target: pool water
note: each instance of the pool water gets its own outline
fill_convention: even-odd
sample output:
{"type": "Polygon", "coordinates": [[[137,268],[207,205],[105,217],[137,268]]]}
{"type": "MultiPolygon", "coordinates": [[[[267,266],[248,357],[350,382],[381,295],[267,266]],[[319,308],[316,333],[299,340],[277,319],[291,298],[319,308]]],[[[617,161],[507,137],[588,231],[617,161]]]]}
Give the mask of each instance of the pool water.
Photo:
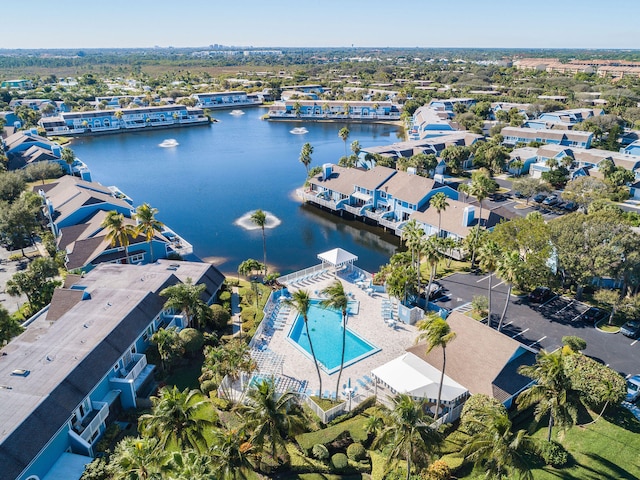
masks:
{"type": "MultiPolygon", "coordinates": [[[[329,374],[336,373],[340,369],[342,342],[342,316],[340,311],[322,308],[318,303],[312,302],[308,315],[309,332],[317,359],[322,369],[329,374]]],[[[381,350],[347,328],[346,332],[344,366],[350,365],[381,350]]],[[[298,316],[288,335],[289,339],[311,359],[309,343],[302,315],[298,316]]]]}

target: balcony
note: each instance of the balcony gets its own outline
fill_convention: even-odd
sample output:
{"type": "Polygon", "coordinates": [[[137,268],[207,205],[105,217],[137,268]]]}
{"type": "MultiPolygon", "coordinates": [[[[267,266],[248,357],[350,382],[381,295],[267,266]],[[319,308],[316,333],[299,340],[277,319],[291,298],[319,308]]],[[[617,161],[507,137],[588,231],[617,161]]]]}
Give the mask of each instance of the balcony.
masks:
{"type": "Polygon", "coordinates": [[[179,254],[183,257],[189,255],[193,253],[193,246],[175,232],[171,230],[165,226],[164,230],[162,231],[162,235],[169,240],[168,246],[175,252],[179,254]]]}
{"type": "Polygon", "coordinates": [[[309,201],[314,203],[325,207],[332,210],[337,210],[339,209],[336,204],[336,202],[332,200],[328,200],[323,197],[321,193],[311,191],[307,191],[300,189],[297,190],[297,195],[305,201],[309,201]]]}
{"type": "Polygon", "coordinates": [[[135,380],[138,376],[141,371],[144,370],[147,365],[147,360],[146,355],[142,354],[132,354],[132,361],[126,366],[122,368],[118,371],[118,378],[128,380],[135,380]]]}
{"type": "Polygon", "coordinates": [[[96,433],[105,422],[109,414],[109,407],[108,403],[100,402],[92,402],[92,410],[83,418],[81,422],[72,425],[72,430],[88,443],[91,444],[96,433]]]}

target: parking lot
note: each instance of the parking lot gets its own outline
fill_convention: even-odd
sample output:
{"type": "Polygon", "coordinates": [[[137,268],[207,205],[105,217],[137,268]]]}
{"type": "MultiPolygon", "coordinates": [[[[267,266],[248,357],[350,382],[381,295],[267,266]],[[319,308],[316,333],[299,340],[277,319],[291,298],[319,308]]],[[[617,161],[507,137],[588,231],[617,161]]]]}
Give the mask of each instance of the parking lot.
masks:
{"type": "MultiPolygon", "coordinates": [[[[618,334],[608,334],[594,328],[593,323],[584,321],[584,313],[589,309],[588,305],[570,298],[554,296],[541,304],[530,303],[526,297],[511,296],[502,330],[504,334],[509,336],[532,348],[552,351],[562,346],[562,337],[573,335],[584,339],[587,343],[585,354],[602,362],[624,375],[640,373],[640,342],[618,334]]],[[[470,310],[470,303],[475,295],[488,296],[489,278],[487,274],[454,274],[438,281],[445,287],[445,295],[436,301],[437,305],[449,309],[470,310]]],[[[492,277],[492,327],[496,328],[506,300],[507,286],[499,279],[492,277]]]]}

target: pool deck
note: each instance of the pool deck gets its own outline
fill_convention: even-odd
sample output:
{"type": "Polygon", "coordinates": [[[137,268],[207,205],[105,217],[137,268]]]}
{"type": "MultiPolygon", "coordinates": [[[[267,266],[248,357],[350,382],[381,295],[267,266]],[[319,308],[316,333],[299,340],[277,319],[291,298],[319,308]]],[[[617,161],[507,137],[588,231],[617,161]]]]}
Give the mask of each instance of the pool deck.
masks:
{"type": "MultiPolygon", "coordinates": [[[[357,394],[367,396],[373,393],[374,387],[370,384],[365,387],[362,383],[365,375],[370,377],[373,369],[405,353],[406,348],[414,345],[417,334],[416,327],[398,322],[394,328],[388,326],[384,321],[382,315],[382,300],[389,300],[387,294],[379,293],[370,294],[345,278],[337,277],[342,283],[346,293],[359,302],[359,313],[348,317],[347,327],[382,350],[344,368],[340,381],[340,389],[351,380],[351,388],[357,387],[357,394]]],[[[284,356],[284,361],[281,374],[301,381],[308,380],[306,390],[315,394],[319,387],[317,372],[312,360],[299,351],[288,338],[288,334],[297,316],[296,310],[292,308],[287,316],[284,328],[272,332],[267,348],[284,356]]],[[[307,290],[312,298],[319,298],[318,293],[337,279],[333,273],[327,273],[321,277],[308,281],[304,284],[288,285],[288,290],[292,292],[299,289],[307,290]]],[[[321,370],[323,391],[335,392],[338,372],[329,375],[321,370]]],[[[342,348],[339,344],[335,348],[342,348]]]]}

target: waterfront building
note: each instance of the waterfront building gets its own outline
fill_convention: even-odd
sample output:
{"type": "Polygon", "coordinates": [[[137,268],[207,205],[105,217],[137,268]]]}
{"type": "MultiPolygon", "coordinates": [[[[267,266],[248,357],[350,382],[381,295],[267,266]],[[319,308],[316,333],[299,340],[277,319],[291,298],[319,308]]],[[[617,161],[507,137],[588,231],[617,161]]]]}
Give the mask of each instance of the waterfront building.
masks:
{"type": "Polygon", "coordinates": [[[69,166],[62,158],[62,151],[63,149],[61,145],[37,134],[37,129],[31,129],[29,130],[19,131],[0,141],[8,158],[8,169],[13,170],[22,169],[30,165],[40,162],[48,162],[58,164],[65,171],[78,176],[84,180],[91,181],[91,173],[87,166],[80,160],[75,158],[73,163],[69,166]]]}
{"type": "Polygon", "coordinates": [[[50,305],[30,320],[25,331],[0,350],[0,462],[3,480],[43,480],[49,478],[79,479],[85,467],[96,454],[95,446],[119,412],[143,405],[149,406],[148,398],[155,390],[154,365],[148,364],[145,353],[153,333],[162,328],[185,328],[189,321],[177,312],[164,310],[165,299],[158,294],[166,287],[191,280],[195,284],[206,284],[202,299],[210,305],[216,297],[224,279],[222,274],[210,264],[190,262],[161,261],[145,266],[119,265],[101,265],[85,276],[68,275],[64,286],[55,291],[50,305]]]}
{"type": "Polygon", "coordinates": [[[506,127],[501,130],[501,134],[504,138],[503,142],[505,145],[514,146],[521,143],[526,144],[533,142],[537,142],[547,144],[556,144],[566,146],[585,148],[590,148],[593,137],[593,133],[584,131],[547,129],[540,129],[513,127],[506,127]]]}
{"type": "Polygon", "coordinates": [[[326,101],[304,100],[288,100],[275,102],[269,109],[266,119],[273,120],[335,120],[374,121],[399,121],[402,106],[393,102],[359,101],[326,101]]]}
{"type": "Polygon", "coordinates": [[[165,225],[149,242],[140,234],[129,239],[129,246],[125,248],[119,245],[112,245],[106,239],[107,231],[100,226],[109,211],[115,211],[123,215],[126,223],[133,227],[137,224],[134,219],[135,209],[130,198],[125,195],[115,187],[106,187],[96,182],[87,182],[71,176],[63,176],[55,182],[34,187],[34,191],[40,194],[43,199],[43,212],[56,239],[58,248],[66,252],[66,265],[69,270],[76,269],[87,272],[100,263],[146,263],[176,254],[184,257],[193,253],[193,246],[165,225]]]}
{"type": "Polygon", "coordinates": [[[76,112],[63,112],[59,116],[42,118],[39,122],[40,126],[45,129],[47,135],[66,136],[77,136],[107,134],[151,128],[167,128],[208,124],[209,120],[205,115],[202,108],[192,107],[187,107],[183,105],[168,105],[164,106],[157,106],[111,110],[100,110],[76,112]]]}
{"type": "Polygon", "coordinates": [[[297,191],[300,197],[313,204],[341,214],[345,211],[357,218],[367,219],[374,224],[390,229],[399,237],[403,225],[413,213],[426,208],[429,200],[435,193],[442,192],[453,200],[458,198],[457,191],[432,179],[416,175],[412,170],[404,172],[381,166],[377,166],[369,171],[356,168],[347,168],[325,163],[322,169],[322,173],[309,179],[308,186],[297,191]]]}
{"type": "Polygon", "coordinates": [[[240,107],[256,106],[262,104],[262,100],[256,95],[249,96],[245,91],[229,91],[227,92],[198,93],[190,96],[196,100],[196,106],[203,109],[239,108],[240,107]]]}

